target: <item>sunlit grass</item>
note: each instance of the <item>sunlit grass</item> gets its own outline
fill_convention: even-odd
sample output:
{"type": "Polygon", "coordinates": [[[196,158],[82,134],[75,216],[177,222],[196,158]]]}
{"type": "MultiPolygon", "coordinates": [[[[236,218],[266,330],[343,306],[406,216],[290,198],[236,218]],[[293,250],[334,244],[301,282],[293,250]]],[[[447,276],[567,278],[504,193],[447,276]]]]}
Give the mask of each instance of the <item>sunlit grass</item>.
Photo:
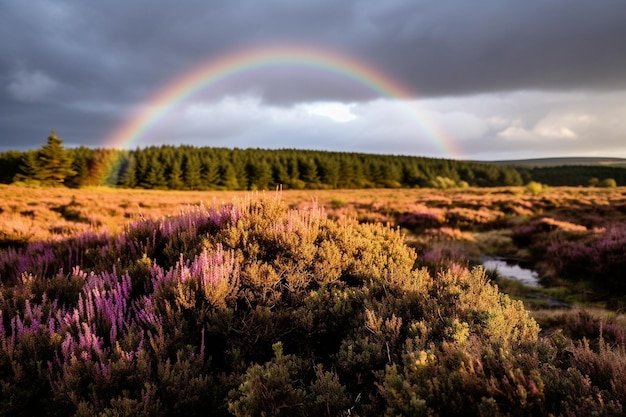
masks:
{"type": "MultiPolygon", "coordinates": [[[[263,194],[280,194],[282,200],[291,208],[323,207],[327,216],[334,219],[351,218],[361,222],[401,225],[407,242],[434,265],[442,266],[452,255],[464,257],[454,262],[464,264],[482,255],[504,255],[525,258],[531,256],[527,249],[516,247],[511,238],[511,231],[533,218],[542,220],[546,227],[556,228],[568,233],[583,233],[591,225],[609,219],[617,222],[626,220],[626,187],[610,189],[573,187],[546,188],[538,195],[527,193],[523,187],[501,187],[440,190],[428,189],[293,190],[253,192],[263,194]]],[[[250,191],[172,191],[115,189],[103,187],[78,189],[54,188],[30,188],[0,185],[0,247],[19,246],[29,242],[66,239],[86,232],[118,234],[131,222],[142,219],[156,219],[175,215],[191,206],[222,204],[249,195],[250,191]]],[[[564,291],[550,296],[568,301],[591,304],[582,285],[563,285],[554,281],[548,291],[564,291]]],[[[528,288],[515,288],[516,283],[499,283],[504,291],[522,299],[531,307],[541,307],[542,300],[523,298],[528,288]]]]}
{"type": "MultiPolygon", "coordinates": [[[[573,284],[559,277],[555,265],[551,288],[530,288],[474,267],[476,259],[487,252],[533,257],[537,248],[516,248],[512,231],[527,227],[532,245],[552,237],[551,232],[595,237],[605,221],[621,221],[626,214],[623,193],[600,194],[604,206],[597,206],[598,196],[551,188],[534,197],[516,189],[424,190],[341,190],[284,192],[277,198],[263,198],[247,192],[175,192],[96,189],[75,190],[2,188],[1,218],[5,246],[19,246],[0,250],[4,291],[0,292],[0,364],[3,394],[0,399],[6,407],[60,407],[70,395],[85,415],[99,415],[122,394],[137,411],[140,403],[161,407],[166,416],[192,399],[193,409],[239,410],[254,405],[269,392],[294,391],[293,404],[303,404],[302,395],[320,399],[316,415],[338,415],[361,394],[365,404],[359,415],[403,415],[415,405],[415,393],[443,416],[465,409],[481,416],[486,397],[513,410],[532,404],[531,415],[559,415],[558,410],[586,406],[579,415],[590,415],[612,403],[618,411],[626,401],[625,321],[621,311],[608,312],[592,298],[588,281],[573,284]],[[41,392],[22,389],[35,383],[43,387],[41,392]],[[331,414],[328,398],[337,398],[331,414]],[[574,390],[583,394],[566,397],[574,390]]],[[[276,407],[283,407],[286,399],[277,396],[276,407]]]]}

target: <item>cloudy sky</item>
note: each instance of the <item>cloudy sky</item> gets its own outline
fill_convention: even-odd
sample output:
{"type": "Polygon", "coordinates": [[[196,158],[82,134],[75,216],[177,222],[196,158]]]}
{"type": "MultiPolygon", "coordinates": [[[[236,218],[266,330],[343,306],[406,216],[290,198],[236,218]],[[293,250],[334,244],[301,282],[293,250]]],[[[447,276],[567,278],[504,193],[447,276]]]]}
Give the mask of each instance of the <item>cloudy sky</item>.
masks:
{"type": "Polygon", "coordinates": [[[400,98],[381,94],[345,74],[312,68],[285,65],[248,71],[207,86],[171,108],[130,145],[134,146],[168,143],[206,146],[319,149],[474,159],[513,159],[560,156],[626,156],[626,2],[615,0],[593,2],[586,0],[484,0],[476,3],[463,0],[263,0],[113,0],[90,2],[67,0],[1,0],[0,5],[0,150],[37,148],[54,128],[67,146],[108,147],[117,131],[147,108],[155,94],[196,67],[241,51],[283,46],[327,51],[347,57],[379,72],[411,94],[400,98]]]}

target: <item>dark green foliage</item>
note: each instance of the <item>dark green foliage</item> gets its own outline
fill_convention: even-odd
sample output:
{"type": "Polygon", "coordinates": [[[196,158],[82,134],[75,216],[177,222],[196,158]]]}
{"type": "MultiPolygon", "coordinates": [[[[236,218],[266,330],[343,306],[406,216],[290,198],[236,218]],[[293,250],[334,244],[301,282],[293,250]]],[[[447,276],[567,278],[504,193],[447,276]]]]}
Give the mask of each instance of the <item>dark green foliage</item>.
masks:
{"type": "Polygon", "coordinates": [[[21,155],[21,162],[18,169],[13,178],[13,181],[20,182],[39,183],[38,174],[39,176],[38,155],[38,151],[27,151],[21,155]]]}
{"type": "Polygon", "coordinates": [[[274,184],[278,184],[284,186],[290,182],[290,178],[283,160],[279,158],[279,163],[272,166],[272,180],[274,184]]]}
{"type": "Polygon", "coordinates": [[[88,185],[91,177],[93,176],[90,173],[90,166],[91,162],[94,158],[94,152],[92,149],[84,147],[78,147],[80,148],[73,149],[69,151],[73,161],[72,164],[72,169],[74,170],[75,174],[71,176],[65,181],[65,185],[72,188],[77,188],[88,185]]]}
{"type": "Polygon", "coordinates": [[[311,187],[316,188],[315,186],[320,183],[320,179],[318,175],[318,168],[316,162],[311,158],[305,158],[300,158],[298,170],[300,174],[299,173],[299,178],[306,183],[311,185],[311,187]]]}
{"type": "Polygon", "coordinates": [[[323,184],[327,184],[331,188],[337,188],[340,180],[340,166],[338,160],[330,160],[325,164],[321,164],[319,171],[320,176],[320,180],[323,184]]]}
{"type": "Polygon", "coordinates": [[[228,162],[224,162],[220,164],[219,171],[219,180],[218,184],[222,189],[235,190],[240,189],[239,181],[237,177],[237,173],[232,163],[228,162]]]}
{"type": "Polygon", "coordinates": [[[179,190],[184,188],[182,165],[181,161],[178,159],[174,159],[171,164],[168,171],[167,176],[167,189],[179,190]]]}
{"type": "Polygon", "coordinates": [[[23,163],[24,154],[20,152],[16,151],[9,151],[0,153],[0,183],[7,184],[13,182],[15,175],[20,171],[20,167],[23,163]]]}
{"type": "Polygon", "coordinates": [[[62,139],[58,138],[53,130],[49,137],[46,145],[41,148],[38,155],[38,171],[34,177],[44,183],[48,183],[55,184],[64,182],[65,178],[73,174],[71,167],[72,160],[68,156],[65,150],[62,146],[62,139]]]}
{"type": "MultiPolygon", "coordinates": [[[[207,148],[162,146],[137,149],[132,151],[78,148],[67,151],[73,161],[71,174],[67,171],[65,184],[71,187],[94,186],[118,186],[130,188],[177,189],[272,189],[280,185],[286,189],[322,188],[421,187],[439,186],[441,178],[446,179],[447,186],[505,186],[523,184],[520,175],[514,168],[469,162],[416,157],[377,155],[284,149],[280,150],[207,148]]],[[[42,181],[39,154],[32,152],[0,154],[0,166],[2,175],[7,179],[42,181]]]]}
{"type": "Polygon", "coordinates": [[[136,174],[137,166],[136,158],[133,154],[128,154],[121,161],[119,176],[119,181],[118,186],[125,188],[134,188],[137,184],[136,174]]]}
{"type": "Polygon", "coordinates": [[[596,166],[582,165],[579,166],[538,167],[524,170],[534,181],[553,186],[579,186],[598,185],[599,181],[606,179],[613,179],[617,185],[626,185],[626,168],[602,166],[596,166]]]}
{"type": "Polygon", "coordinates": [[[202,189],[202,177],[201,166],[199,158],[191,152],[188,152],[184,154],[182,170],[183,169],[184,184],[187,189],[191,190],[195,190],[202,189]]]}
{"type": "Polygon", "coordinates": [[[135,176],[137,187],[145,188],[146,181],[144,180],[147,176],[149,168],[150,160],[149,152],[150,148],[147,148],[144,152],[137,148],[134,153],[136,157],[136,172],[135,176]]]}
{"type": "Polygon", "coordinates": [[[273,185],[271,168],[265,160],[260,160],[256,161],[252,161],[248,162],[246,169],[247,169],[247,176],[249,183],[248,188],[254,190],[262,190],[270,188],[273,185]]]}
{"type": "Polygon", "coordinates": [[[163,165],[158,160],[154,160],[150,162],[148,170],[143,182],[140,184],[143,188],[154,189],[167,189],[167,180],[165,176],[165,170],[163,165]]]}
{"type": "Polygon", "coordinates": [[[493,164],[418,157],[313,151],[287,149],[279,150],[207,148],[162,146],[126,151],[79,148],[66,151],[73,161],[68,172],[63,162],[54,162],[59,154],[60,139],[51,134],[52,142],[36,152],[11,152],[0,155],[0,181],[27,180],[48,184],[59,183],[62,176],[66,186],[75,187],[99,185],[164,189],[271,189],[280,184],[286,189],[322,188],[417,187],[432,187],[443,188],[465,186],[491,187],[496,186],[518,186],[531,181],[554,186],[610,186],[626,184],[626,168],[599,166],[516,167],[493,164]],[[53,168],[43,170],[42,165],[48,165],[53,168]],[[50,173],[55,171],[59,173],[56,178],[50,173]]]}
{"type": "Polygon", "coordinates": [[[202,187],[209,189],[217,189],[219,184],[221,180],[220,176],[221,172],[220,164],[218,160],[208,156],[204,156],[202,160],[201,171],[201,177],[202,187]]]}
{"type": "Polygon", "coordinates": [[[47,144],[43,146],[36,153],[28,152],[24,156],[23,164],[20,169],[21,172],[16,176],[16,180],[21,181],[34,181],[44,185],[50,185],[54,186],[63,184],[66,179],[76,174],[72,167],[72,158],[62,146],[63,140],[56,136],[56,131],[53,130],[47,140],[47,144]]]}

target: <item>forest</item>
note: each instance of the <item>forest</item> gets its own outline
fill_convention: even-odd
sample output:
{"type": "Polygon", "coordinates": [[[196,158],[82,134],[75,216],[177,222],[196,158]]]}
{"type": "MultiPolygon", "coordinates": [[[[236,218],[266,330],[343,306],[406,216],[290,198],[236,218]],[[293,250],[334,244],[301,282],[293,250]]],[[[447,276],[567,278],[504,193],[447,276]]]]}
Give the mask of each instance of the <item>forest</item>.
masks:
{"type": "Polygon", "coordinates": [[[621,167],[600,166],[586,165],[537,167],[527,169],[522,171],[525,176],[537,182],[554,186],[592,186],[609,187],[626,184],[626,169],[621,167]]]}
{"type": "Polygon", "coordinates": [[[554,186],[612,186],[626,184],[626,169],[617,167],[583,166],[537,167],[533,168],[457,160],[407,156],[287,149],[238,149],[168,145],[126,150],[82,147],[65,149],[54,130],[48,138],[48,142],[39,149],[26,151],[9,151],[0,153],[0,183],[8,184],[16,182],[34,185],[64,185],[71,188],[102,186],[126,188],[186,190],[250,190],[273,189],[279,186],[285,189],[341,189],[426,187],[444,189],[449,188],[515,186],[532,181],[554,186]]]}
{"type": "Polygon", "coordinates": [[[390,188],[419,187],[450,188],[454,187],[522,185],[522,175],[514,168],[478,163],[431,158],[284,149],[279,150],[218,148],[183,146],[162,146],[131,150],[95,149],[84,147],[65,149],[60,138],[53,132],[48,139],[48,143],[39,149],[22,152],[10,151],[0,154],[0,182],[7,184],[18,182],[45,185],[63,184],[72,188],[95,186],[154,189],[193,190],[240,190],[273,189],[279,185],[286,189],[390,188]]]}

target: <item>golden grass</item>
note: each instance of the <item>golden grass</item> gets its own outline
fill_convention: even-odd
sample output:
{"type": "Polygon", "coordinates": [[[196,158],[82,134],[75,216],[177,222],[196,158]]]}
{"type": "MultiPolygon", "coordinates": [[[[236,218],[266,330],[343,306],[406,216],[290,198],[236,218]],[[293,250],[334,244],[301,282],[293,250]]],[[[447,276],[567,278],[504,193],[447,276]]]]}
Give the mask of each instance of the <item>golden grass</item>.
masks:
{"type": "MultiPolygon", "coordinates": [[[[441,221],[453,219],[457,225],[406,233],[405,240],[411,246],[431,249],[460,247],[470,256],[517,251],[517,256],[524,256],[511,242],[511,228],[526,221],[529,216],[543,217],[556,226],[571,231],[584,230],[579,221],[579,213],[610,217],[616,221],[626,221],[626,187],[610,189],[561,187],[544,189],[540,195],[525,194],[523,187],[477,188],[444,190],[426,189],[295,190],[280,191],[280,198],[290,207],[306,208],[318,203],[330,218],[351,217],[363,222],[377,222],[395,225],[396,216],[405,213],[432,213],[441,221]],[[506,218],[506,225],[498,227],[497,222],[506,218]]],[[[0,184],[0,250],[7,246],[51,239],[58,240],[88,232],[117,234],[130,222],[143,218],[155,218],[174,215],[190,205],[218,205],[256,194],[248,191],[171,191],[98,188],[75,189],[59,188],[27,188],[0,184]]],[[[538,308],[535,313],[545,324],[555,312],[538,308]]],[[[512,288],[504,288],[504,292],[517,292],[512,288]]],[[[621,324],[625,319],[620,315],[617,321],[621,324]]],[[[273,194],[277,191],[266,191],[260,193],[273,194]]],[[[597,314],[606,314],[600,308],[597,314]]]]}
{"type": "MultiPolygon", "coordinates": [[[[201,204],[210,205],[231,202],[234,198],[248,196],[253,192],[243,191],[181,191],[135,190],[103,188],[70,189],[62,188],[27,188],[0,184],[0,240],[6,243],[58,239],[85,232],[105,232],[118,233],[131,221],[141,218],[153,218],[177,214],[184,206],[201,204]]],[[[286,204],[292,207],[307,207],[316,202],[325,208],[327,214],[333,218],[350,217],[369,222],[393,223],[397,213],[430,211],[440,217],[454,218],[462,229],[463,225],[488,223],[506,216],[510,221],[556,208],[585,205],[590,206],[606,206],[626,201],[626,188],[603,189],[597,188],[549,188],[536,197],[525,193],[522,187],[478,188],[445,190],[425,189],[296,190],[281,191],[281,197],[286,204]]],[[[468,240],[467,234],[455,230],[452,235],[468,240]]],[[[277,191],[264,191],[272,194],[277,191]]]]}

